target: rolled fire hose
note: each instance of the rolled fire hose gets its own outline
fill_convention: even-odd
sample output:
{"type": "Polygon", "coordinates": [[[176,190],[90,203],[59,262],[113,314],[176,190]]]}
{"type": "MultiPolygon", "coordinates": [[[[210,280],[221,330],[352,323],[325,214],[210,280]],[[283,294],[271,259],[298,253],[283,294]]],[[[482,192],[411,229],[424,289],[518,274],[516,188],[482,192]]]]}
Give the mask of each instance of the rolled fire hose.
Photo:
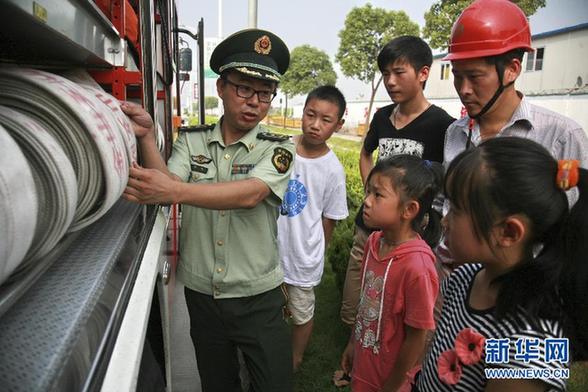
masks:
{"type": "Polygon", "coordinates": [[[18,266],[27,252],[32,242],[37,220],[38,202],[32,173],[28,162],[17,144],[5,129],[0,125],[0,175],[0,223],[0,272],[0,284],[5,281],[8,277],[18,266]]]}
{"type": "Polygon", "coordinates": [[[36,194],[39,205],[34,233],[33,241],[25,257],[26,261],[21,264],[19,269],[24,269],[33,262],[44,256],[52,250],[69,228],[73,220],[77,204],[77,183],[74,170],[64,151],[54,138],[38,123],[26,115],[9,108],[0,106],[0,123],[10,134],[17,143],[27,159],[33,175],[35,186],[33,190],[36,194]]]}
{"type": "Polygon", "coordinates": [[[61,76],[39,70],[20,68],[0,68],[0,106],[0,144],[3,153],[0,157],[0,237],[0,284],[10,278],[16,278],[49,252],[61,239],[65,233],[82,229],[99,219],[120,198],[128,180],[129,165],[137,159],[136,140],[129,120],[120,109],[118,101],[101,89],[99,85],[90,83],[77,84],[61,76]]]}
{"type": "Polygon", "coordinates": [[[124,190],[128,179],[129,161],[127,150],[121,129],[106,104],[98,99],[85,88],[61,76],[34,69],[9,68],[0,70],[0,104],[11,107],[25,113],[39,122],[48,132],[52,134],[65,151],[75,171],[78,185],[78,203],[73,222],[68,231],[78,230],[96,221],[117,201],[124,190]]]}

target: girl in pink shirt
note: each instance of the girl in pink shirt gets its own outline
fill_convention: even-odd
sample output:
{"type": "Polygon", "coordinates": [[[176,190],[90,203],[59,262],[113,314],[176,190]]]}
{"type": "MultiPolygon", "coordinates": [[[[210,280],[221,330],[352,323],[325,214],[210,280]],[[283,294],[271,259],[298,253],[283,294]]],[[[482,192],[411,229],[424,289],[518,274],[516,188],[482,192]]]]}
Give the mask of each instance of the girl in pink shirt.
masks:
{"type": "Polygon", "coordinates": [[[341,360],[343,370],[351,373],[351,385],[354,392],[375,391],[397,391],[406,381],[408,371],[414,367],[422,356],[426,343],[428,330],[435,329],[433,310],[439,286],[434,262],[435,257],[430,248],[438,241],[440,234],[439,216],[432,208],[432,203],[442,181],[442,169],[440,165],[409,155],[397,155],[379,162],[368,176],[363,217],[368,226],[382,229],[371,234],[366,244],[362,269],[362,291],[355,326],[341,360]]]}

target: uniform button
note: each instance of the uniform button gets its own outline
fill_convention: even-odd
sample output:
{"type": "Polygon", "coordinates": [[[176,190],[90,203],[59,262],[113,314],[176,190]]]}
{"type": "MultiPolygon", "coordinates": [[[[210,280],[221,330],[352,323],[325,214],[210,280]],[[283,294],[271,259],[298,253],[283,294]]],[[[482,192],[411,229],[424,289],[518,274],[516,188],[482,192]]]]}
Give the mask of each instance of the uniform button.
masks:
{"type": "Polygon", "coordinates": [[[255,144],[251,143],[249,145],[249,149],[253,149],[255,146],[255,144]]]}
{"type": "Polygon", "coordinates": [[[220,215],[224,217],[226,213],[224,212],[226,211],[220,211],[220,215]]]}
{"type": "Polygon", "coordinates": [[[227,160],[231,158],[232,157],[228,154],[225,154],[224,157],[225,160],[227,160]]]}
{"type": "Polygon", "coordinates": [[[223,245],[223,241],[222,240],[218,240],[217,243],[218,246],[222,246],[223,245]]]}
{"type": "Polygon", "coordinates": [[[223,268],[220,267],[216,269],[217,273],[222,273],[223,272],[223,268]]]}
{"type": "Polygon", "coordinates": [[[215,289],[214,295],[216,296],[220,296],[220,291],[216,290],[215,289]]]}

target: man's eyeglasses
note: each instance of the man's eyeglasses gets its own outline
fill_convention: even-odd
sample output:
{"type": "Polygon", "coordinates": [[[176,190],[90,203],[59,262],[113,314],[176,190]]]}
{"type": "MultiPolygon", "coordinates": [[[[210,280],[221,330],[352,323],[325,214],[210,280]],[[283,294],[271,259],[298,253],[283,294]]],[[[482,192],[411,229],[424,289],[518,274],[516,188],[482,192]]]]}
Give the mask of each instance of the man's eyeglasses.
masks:
{"type": "Polygon", "coordinates": [[[228,79],[222,79],[227,83],[234,86],[236,89],[236,93],[238,97],[247,99],[251,98],[256,93],[259,101],[265,103],[271,103],[277,94],[276,91],[262,90],[256,90],[248,86],[244,85],[240,85],[233,82],[228,79]]]}

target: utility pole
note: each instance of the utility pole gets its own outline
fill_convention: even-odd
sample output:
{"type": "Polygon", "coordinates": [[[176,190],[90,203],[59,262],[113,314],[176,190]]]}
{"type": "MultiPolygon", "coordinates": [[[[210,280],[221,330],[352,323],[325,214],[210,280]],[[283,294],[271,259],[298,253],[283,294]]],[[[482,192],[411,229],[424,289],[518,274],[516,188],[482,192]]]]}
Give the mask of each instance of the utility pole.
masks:
{"type": "Polygon", "coordinates": [[[218,0],[218,35],[219,40],[222,39],[222,0],[218,0]]]}
{"type": "Polygon", "coordinates": [[[251,28],[257,28],[257,0],[249,0],[248,5],[249,5],[248,10],[248,27],[251,28]]]}

